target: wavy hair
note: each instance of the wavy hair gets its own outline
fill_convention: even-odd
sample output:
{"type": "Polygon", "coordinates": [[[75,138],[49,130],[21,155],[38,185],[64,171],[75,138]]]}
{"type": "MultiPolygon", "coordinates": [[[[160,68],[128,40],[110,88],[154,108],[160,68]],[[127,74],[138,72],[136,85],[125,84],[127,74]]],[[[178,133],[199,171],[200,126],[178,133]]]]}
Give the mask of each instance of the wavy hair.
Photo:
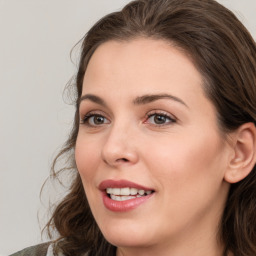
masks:
{"type": "MultiPolygon", "coordinates": [[[[72,131],[63,148],[53,162],[53,176],[57,177],[65,169],[74,174],[72,183],[66,196],[56,207],[47,225],[48,231],[57,230],[59,237],[56,241],[55,251],[61,250],[66,256],[79,256],[85,253],[89,255],[115,255],[116,248],[105,240],[92,215],[74,159],[74,152],[79,126],[79,101],[82,91],[83,78],[89,61],[98,46],[109,40],[127,41],[140,37],[164,40],[170,42],[183,51],[191,58],[204,80],[204,90],[207,97],[214,105],[217,111],[219,125],[222,131],[226,133],[236,130],[240,125],[249,122],[256,123],[256,47],[254,39],[232,12],[213,0],[137,0],[129,3],[121,11],[112,13],[99,20],[89,31],[82,40],[81,51],[79,66],[72,92],[75,98],[76,109],[72,131]],[[62,170],[55,170],[57,162],[64,157],[69,160],[62,170]]],[[[220,224],[218,237],[225,246],[224,256],[230,251],[236,256],[251,256],[256,255],[256,168],[254,167],[250,174],[243,180],[231,186],[223,216],[220,224]]]]}

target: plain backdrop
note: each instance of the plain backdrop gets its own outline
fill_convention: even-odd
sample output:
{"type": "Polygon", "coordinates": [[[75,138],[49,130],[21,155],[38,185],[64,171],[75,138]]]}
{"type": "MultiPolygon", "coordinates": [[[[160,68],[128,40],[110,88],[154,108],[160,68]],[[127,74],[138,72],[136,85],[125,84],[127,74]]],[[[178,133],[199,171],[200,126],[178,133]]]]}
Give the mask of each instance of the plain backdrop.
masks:
{"type": "MultiPolygon", "coordinates": [[[[41,239],[40,228],[46,221],[45,209],[47,205],[43,204],[39,197],[41,186],[49,174],[51,162],[54,156],[67,137],[72,123],[74,108],[70,105],[65,104],[62,94],[65,86],[76,70],[76,58],[73,64],[70,59],[70,50],[83,36],[92,25],[105,14],[119,9],[129,0],[7,0],[0,0],[0,255],[7,255],[25,247],[45,241],[46,237],[41,239]],[[38,211],[40,218],[38,222],[38,211]]],[[[246,26],[256,39],[256,0],[218,0],[223,4],[230,8],[246,26]]]]}

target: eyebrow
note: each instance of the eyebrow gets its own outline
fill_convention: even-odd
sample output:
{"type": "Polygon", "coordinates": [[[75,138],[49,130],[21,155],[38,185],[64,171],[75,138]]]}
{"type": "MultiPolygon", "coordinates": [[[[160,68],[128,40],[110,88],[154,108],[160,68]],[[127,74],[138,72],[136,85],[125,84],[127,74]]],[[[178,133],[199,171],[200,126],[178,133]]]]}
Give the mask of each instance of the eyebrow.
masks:
{"type": "MultiPolygon", "coordinates": [[[[137,97],[133,100],[133,104],[136,105],[142,105],[146,104],[162,99],[170,99],[179,103],[180,103],[188,108],[187,104],[184,101],[177,97],[169,94],[148,94],[141,96],[137,97]]],[[[81,97],[79,101],[79,106],[81,102],[85,100],[89,100],[97,104],[107,107],[107,105],[103,99],[93,94],[88,94],[81,96],[81,97]]]]}
{"type": "Polygon", "coordinates": [[[91,94],[87,94],[82,96],[81,97],[79,101],[79,106],[81,103],[81,102],[85,100],[89,100],[95,103],[106,107],[107,105],[103,99],[95,95],[91,94]]]}
{"type": "Polygon", "coordinates": [[[188,108],[187,104],[184,101],[177,97],[169,94],[148,94],[136,98],[133,102],[136,105],[141,105],[149,103],[162,99],[170,99],[177,102],[182,104],[188,108]]]}

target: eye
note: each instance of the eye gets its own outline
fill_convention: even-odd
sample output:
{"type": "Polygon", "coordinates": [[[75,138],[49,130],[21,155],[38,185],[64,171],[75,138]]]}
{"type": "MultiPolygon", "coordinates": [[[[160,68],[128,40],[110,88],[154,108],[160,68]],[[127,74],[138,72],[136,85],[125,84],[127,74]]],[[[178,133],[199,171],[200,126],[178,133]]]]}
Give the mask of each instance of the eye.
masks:
{"type": "Polygon", "coordinates": [[[175,119],[166,113],[149,113],[147,116],[147,117],[146,123],[150,123],[150,124],[162,126],[160,125],[166,125],[171,123],[175,123],[176,121],[175,119]]]}
{"type": "Polygon", "coordinates": [[[108,119],[102,115],[98,114],[88,113],[90,114],[85,115],[81,122],[83,124],[90,126],[99,126],[101,125],[110,123],[108,119]]]}

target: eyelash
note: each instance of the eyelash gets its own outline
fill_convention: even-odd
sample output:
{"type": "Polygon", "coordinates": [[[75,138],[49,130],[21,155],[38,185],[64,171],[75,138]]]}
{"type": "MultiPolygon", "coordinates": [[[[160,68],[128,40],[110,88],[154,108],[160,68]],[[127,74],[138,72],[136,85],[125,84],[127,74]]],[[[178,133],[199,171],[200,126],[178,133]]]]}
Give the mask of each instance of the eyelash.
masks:
{"type": "MultiPolygon", "coordinates": [[[[176,118],[170,115],[165,112],[159,111],[152,111],[146,114],[146,120],[142,123],[150,124],[157,127],[162,126],[169,125],[177,122],[176,118]],[[155,117],[157,116],[165,119],[165,121],[168,120],[168,122],[162,123],[154,123],[148,122],[150,118],[155,117]]],[[[80,122],[80,124],[83,124],[89,127],[100,127],[100,126],[110,122],[103,114],[96,112],[89,112],[88,114],[84,115],[80,122]],[[101,124],[90,124],[90,122],[89,122],[92,117],[94,118],[99,117],[104,119],[104,122],[101,124]],[[107,123],[106,121],[107,119],[107,123]]],[[[155,119],[154,121],[156,121],[155,119]]]]}
{"type": "Polygon", "coordinates": [[[96,124],[93,125],[89,123],[90,119],[90,118],[95,117],[93,118],[97,117],[101,117],[105,119],[106,120],[108,120],[104,115],[96,112],[89,112],[88,114],[84,115],[80,122],[80,124],[82,124],[86,125],[90,127],[94,127],[101,126],[96,124]]]}
{"type": "Polygon", "coordinates": [[[156,116],[154,117],[158,116],[162,118],[168,119],[170,121],[160,124],[155,124],[157,123],[152,124],[151,122],[151,124],[155,126],[162,126],[169,125],[177,122],[176,118],[175,118],[169,114],[165,112],[159,111],[155,111],[148,113],[146,116],[146,121],[143,123],[149,123],[148,120],[153,117],[156,116]]]}

